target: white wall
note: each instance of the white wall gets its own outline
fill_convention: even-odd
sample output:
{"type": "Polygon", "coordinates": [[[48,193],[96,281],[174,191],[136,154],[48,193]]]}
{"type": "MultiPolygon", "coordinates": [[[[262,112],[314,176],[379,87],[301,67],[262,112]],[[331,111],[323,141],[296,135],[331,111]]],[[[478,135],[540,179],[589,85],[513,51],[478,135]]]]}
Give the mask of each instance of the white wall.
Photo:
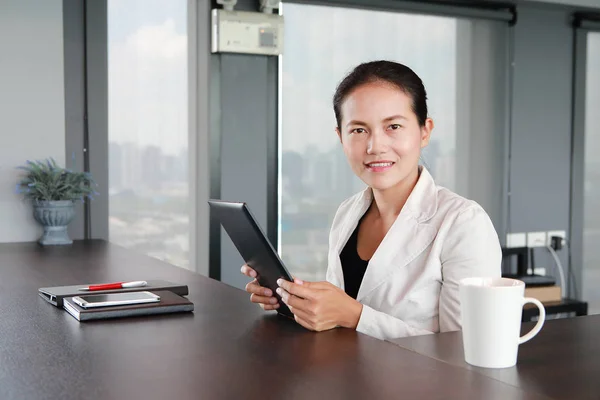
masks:
{"type": "Polygon", "coordinates": [[[33,219],[30,205],[22,201],[14,190],[20,173],[15,168],[29,159],[55,158],[59,164],[64,165],[65,157],[65,125],[62,0],[0,0],[0,242],[32,241],[39,237],[42,231],[33,219]]]}

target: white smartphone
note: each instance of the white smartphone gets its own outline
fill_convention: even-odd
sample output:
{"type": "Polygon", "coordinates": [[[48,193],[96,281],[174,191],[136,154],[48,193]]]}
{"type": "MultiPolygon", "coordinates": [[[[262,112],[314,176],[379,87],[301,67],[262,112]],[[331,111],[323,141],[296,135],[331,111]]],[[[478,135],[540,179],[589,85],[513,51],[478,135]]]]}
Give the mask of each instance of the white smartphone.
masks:
{"type": "Polygon", "coordinates": [[[160,301],[160,296],[147,291],[141,291],[139,292],[132,292],[118,293],[102,294],[78,296],[72,298],[74,303],[75,303],[83,308],[88,308],[125,305],[149,303],[160,301]]]}

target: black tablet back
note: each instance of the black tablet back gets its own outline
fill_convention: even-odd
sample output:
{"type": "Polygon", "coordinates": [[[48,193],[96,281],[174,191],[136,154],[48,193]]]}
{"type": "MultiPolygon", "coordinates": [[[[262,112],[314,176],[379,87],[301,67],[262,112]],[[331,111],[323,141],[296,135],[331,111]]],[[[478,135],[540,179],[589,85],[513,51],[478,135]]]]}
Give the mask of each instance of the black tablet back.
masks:
{"type": "Polygon", "coordinates": [[[241,202],[228,202],[220,200],[209,200],[210,211],[220,222],[246,263],[257,272],[259,284],[272,290],[279,301],[280,305],[277,311],[282,314],[294,317],[291,312],[275,291],[278,287],[276,280],[281,278],[292,281],[293,279],[275,250],[263,232],[245,203],[241,202]]]}

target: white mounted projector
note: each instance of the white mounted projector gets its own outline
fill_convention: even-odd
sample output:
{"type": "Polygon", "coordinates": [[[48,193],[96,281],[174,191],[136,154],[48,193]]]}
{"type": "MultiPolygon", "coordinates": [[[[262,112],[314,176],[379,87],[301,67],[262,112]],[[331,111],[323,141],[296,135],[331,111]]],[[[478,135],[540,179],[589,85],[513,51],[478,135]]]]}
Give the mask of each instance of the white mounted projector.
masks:
{"type": "Polygon", "coordinates": [[[283,31],[284,27],[283,16],[276,14],[254,12],[232,11],[221,9],[212,9],[212,44],[211,49],[212,53],[235,53],[269,55],[280,55],[283,51],[283,31]]]}

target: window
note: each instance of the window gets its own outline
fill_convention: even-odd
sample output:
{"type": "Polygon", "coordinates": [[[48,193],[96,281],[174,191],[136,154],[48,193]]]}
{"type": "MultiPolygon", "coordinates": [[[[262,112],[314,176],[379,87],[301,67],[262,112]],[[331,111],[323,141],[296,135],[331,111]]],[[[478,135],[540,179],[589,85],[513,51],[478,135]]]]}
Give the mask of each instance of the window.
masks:
{"type": "Polygon", "coordinates": [[[281,101],[280,180],[281,184],[280,253],[285,263],[296,276],[309,280],[324,280],[327,265],[328,235],[333,216],[342,201],[364,188],[364,184],[351,172],[334,129],[336,125],[331,101],[336,86],[346,73],[359,63],[379,59],[398,61],[409,66],[423,79],[428,95],[429,112],[436,125],[429,145],[422,154],[423,162],[439,184],[480,201],[496,222],[500,219],[502,192],[502,150],[504,133],[504,76],[506,52],[501,48],[506,32],[506,26],[499,23],[464,20],[455,18],[286,3],[282,9],[286,20],[284,51],[281,61],[281,101]],[[469,162],[471,152],[482,153],[489,165],[470,171],[469,162]],[[498,192],[492,193],[474,182],[476,174],[485,174],[485,181],[494,178],[498,192]],[[477,139],[476,144],[469,144],[472,130],[480,137],[493,138],[488,141],[477,139]],[[473,112],[473,106],[482,108],[481,103],[489,107],[485,112],[473,112]],[[474,79],[485,80],[473,84],[474,79]],[[484,73],[474,74],[479,69],[484,73]]]}
{"type": "Polygon", "coordinates": [[[585,107],[585,148],[584,181],[584,220],[583,242],[584,250],[583,254],[582,299],[588,302],[588,314],[600,314],[600,309],[600,258],[600,250],[597,244],[600,240],[600,160],[598,156],[600,152],[600,129],[595,119],[595,111],[600,109],[600,32],[587,34],[586,98],[585,107]]]}
{"type": "Polygon", "coordinates": [[[189,267],[189,227],[187,95],[187,0],[108,0],[108,40],[109,168],[109,233],[110,241],[183,267],[189,267]]]}

